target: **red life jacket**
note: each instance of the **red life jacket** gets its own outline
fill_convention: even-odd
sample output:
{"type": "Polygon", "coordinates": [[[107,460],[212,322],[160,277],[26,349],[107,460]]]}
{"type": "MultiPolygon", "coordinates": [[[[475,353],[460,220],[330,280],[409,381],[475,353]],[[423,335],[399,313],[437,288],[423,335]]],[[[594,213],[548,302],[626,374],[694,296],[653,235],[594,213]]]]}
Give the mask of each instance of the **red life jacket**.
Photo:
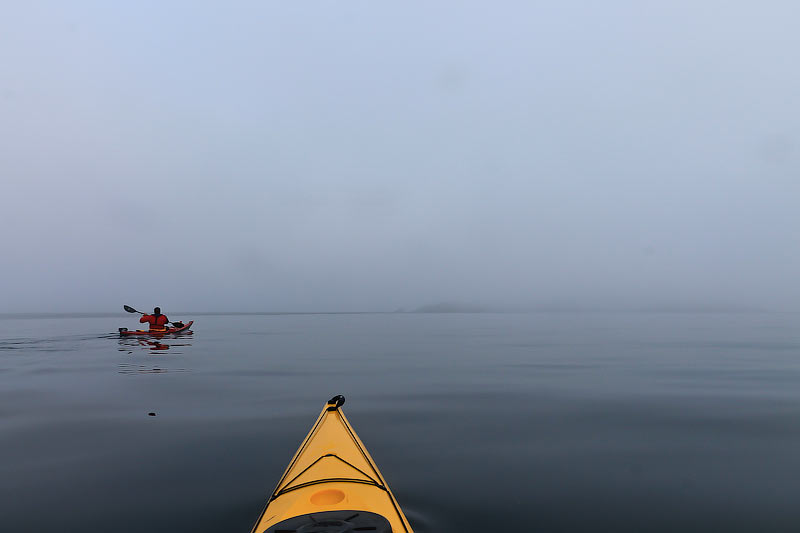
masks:
{"type": "Polygon", "coordinates": [[[149,323],[149,330],[164,330],[169,322],[168,318],[164,314],[156,315],[152,315],[144,314],[140,319],[140,323],[149,323]]]}

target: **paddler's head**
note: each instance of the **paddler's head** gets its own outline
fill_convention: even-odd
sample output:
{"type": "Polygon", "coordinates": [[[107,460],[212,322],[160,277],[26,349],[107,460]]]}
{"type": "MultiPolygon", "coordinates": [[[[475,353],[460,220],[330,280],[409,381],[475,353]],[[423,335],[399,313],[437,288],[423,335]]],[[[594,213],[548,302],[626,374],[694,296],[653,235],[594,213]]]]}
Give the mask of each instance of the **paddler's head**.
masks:
{"type": "Polygon", "coordinates": [[[153,315],[159,315],[161,314],[161,310],[160,307],[156,307],[155,306],[153,315]]]}

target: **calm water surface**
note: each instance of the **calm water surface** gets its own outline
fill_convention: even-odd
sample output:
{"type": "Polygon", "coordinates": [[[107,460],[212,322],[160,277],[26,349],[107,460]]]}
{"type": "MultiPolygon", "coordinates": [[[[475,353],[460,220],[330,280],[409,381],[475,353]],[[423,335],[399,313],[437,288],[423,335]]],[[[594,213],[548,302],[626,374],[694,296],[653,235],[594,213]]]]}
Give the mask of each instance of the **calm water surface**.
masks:
{"type": "Polygon", "coordinates": [[[326,400],[337,393],[347,396],[346,413],[375,459],[418,533],[657,531],[800,531],[800,316],[789,314],[450,314],[203,316],[195,317],[195,335],[163,340],[159,345],[113,335],[119,326],[136,327],[131,315],[96,318],[0,318],[0,531],[247,533],[288,462],[326,400]]]}

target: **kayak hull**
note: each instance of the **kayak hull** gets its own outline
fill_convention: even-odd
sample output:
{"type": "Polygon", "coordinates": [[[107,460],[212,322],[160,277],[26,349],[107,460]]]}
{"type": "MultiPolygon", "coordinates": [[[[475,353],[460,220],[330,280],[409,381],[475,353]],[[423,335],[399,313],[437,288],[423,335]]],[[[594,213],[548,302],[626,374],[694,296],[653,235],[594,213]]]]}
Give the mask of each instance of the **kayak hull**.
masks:
{"type": "Polygon", "coordinates": [[[162,331],[140,330],[128,330],[125,328],[120,328],[119,332],[121,336],[158,336],[180,334],[191,334],[190,328],[194,321],[186,322],[182,328],[173,328],[175,327],[168,328],[162,331]]]}
{"type": "Polygon", "coordinates": [[[281,531],[371,531],[378,533],[414,533],[410,525],[376,465],[340,408],[345,399],[339,395],[326,404],[316,422],[291,461],[251,533],[277,533],[281,531]],[[323,516],[330,529],[319,529],[323,516]]]}

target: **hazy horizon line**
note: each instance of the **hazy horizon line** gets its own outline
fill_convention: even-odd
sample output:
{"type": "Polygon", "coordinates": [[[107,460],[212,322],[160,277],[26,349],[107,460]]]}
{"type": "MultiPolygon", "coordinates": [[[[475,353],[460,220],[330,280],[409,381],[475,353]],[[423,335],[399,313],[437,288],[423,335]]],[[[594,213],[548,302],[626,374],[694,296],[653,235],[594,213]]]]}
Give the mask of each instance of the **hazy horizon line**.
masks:
{"type": "MultiPolygon", "coordinates": [[[[765,314],[789,314],[800,313],[800,311],[756,308],[670,308],[666,307],[662,308],[571,308],[563,307],[520,309],[492,309],[470,310],[444,309],[424,309],[431,306],[424,306],[413,310],[404,310],[400,309],[391,311],[382,310],[342,311],[178,311],[169,313],[174,316],[273,316],[307,315],[349,315],[382,314],[394,315],[399,314],[547,314],[570,313],[608,313],[655,314],[659,313],[690,314],[738,314],[742,313],[765,314]]],[[[8,313],[0,313],[0,319],[35,319],[58,318],[97,318],[128,317],[129,313],[119,312],[36,312],[8,313]]]]}

